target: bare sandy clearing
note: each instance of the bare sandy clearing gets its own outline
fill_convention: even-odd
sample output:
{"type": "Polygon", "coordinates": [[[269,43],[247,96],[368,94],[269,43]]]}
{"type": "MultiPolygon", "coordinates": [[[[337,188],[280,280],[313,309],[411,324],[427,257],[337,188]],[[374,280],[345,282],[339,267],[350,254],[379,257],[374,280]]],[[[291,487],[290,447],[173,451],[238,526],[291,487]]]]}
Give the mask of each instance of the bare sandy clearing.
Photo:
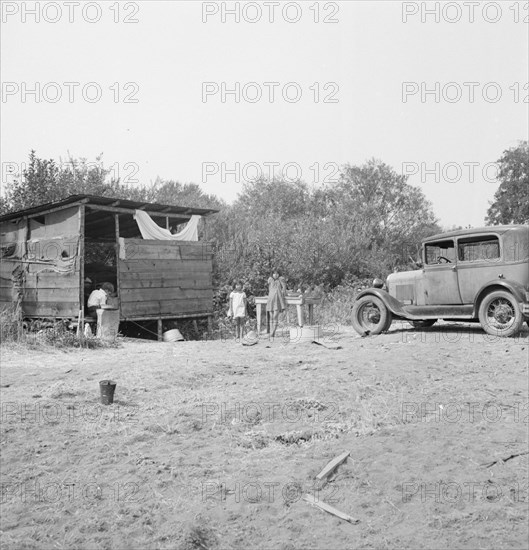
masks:
{"type": "Polygon", "coordinates": [[[418,332],[397,327],[377,338],[359,338],[347,328],[334,338],[343,349],[333,350],[314,345],[261,342],[252,348],[222,341],[167,344],[125,341],[120,349],[43,353],[2,349],[2,543],[5,548],[320,548],[525,548],[527,539],[528,454],[487,468],[483,464],[527,449],[528,407],[528,332],[519,338],[489,341],[477,327],[456,327],[418,332]],[[310,506],[301,498],[306,491],[361,521],[353,526],[310,506]],[[326,486],[315,485],[314,478],[327,462],[346,449],[352,453],[326,486]],[[115,405],[105,407],[98,405],[98,381],[108,377],[118,382],[115,405]]]}

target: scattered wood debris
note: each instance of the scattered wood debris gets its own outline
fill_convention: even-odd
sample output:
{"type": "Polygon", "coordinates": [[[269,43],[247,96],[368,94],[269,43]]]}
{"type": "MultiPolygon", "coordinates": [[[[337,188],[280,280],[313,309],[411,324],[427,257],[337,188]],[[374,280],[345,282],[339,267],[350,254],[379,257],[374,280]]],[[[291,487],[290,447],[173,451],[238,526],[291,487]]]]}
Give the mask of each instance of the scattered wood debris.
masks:
{"type": "Polygon", "coordinates": [[[333,473],[335,469],[347,459],[350,454],[350,451],[345,451],[327,464],[315,478],[319,480],[323,480],[333,473]]]}
{"type": "Polygon", "coordinates": [[[481,465],[488,468],[489,468],[495,465],[495,464],[504,463],[510,460],[519,456],[521,456],[529,454],[529,451],[526,451],[518,453],[512,454],[509,456],[505,458],[500,458],[490,463],[487,463],[481,465]]]}
{"type": "Polygon", "coordinates": [[[314,340],[313,339],[312,343],[326,348],[327,349],[336,350],[343,349],[342,346],[330,346],[318,341],[314,340]]]}
{"type": "Polygon", "coordinates": [[[359,523],[360,520],[356,519],[349,515],[344,513],[324,502],[320,501],[310,494],[305,494],[303,498],[305,501],[341,519],[350,523],[359,523]]]}

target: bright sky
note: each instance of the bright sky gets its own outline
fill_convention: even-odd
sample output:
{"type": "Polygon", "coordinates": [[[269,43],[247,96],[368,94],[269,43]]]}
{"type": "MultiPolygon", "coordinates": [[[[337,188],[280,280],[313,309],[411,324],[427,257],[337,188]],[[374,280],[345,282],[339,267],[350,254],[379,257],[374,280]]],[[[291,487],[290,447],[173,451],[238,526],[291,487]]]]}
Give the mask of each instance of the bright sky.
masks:
{"type": "Polygon", "coordinates": [[[505,149],[528,137],[528,2],[400,2],[396,1],[296,2],[216,2],[151,0],[131,2],[2,2],[1,71],[2,86],[1,115],[2,184],[10,180],[10,172],[21,170],[31,148],[44,158],[84,157],[93,162],[103,152],[103,161],[126,181],[153,182],[157,177],[199,183],[205,191],[232,201],[244,181],[275,166],[276,173],[322,185],[344,163],[361,164],[373,156],[410,175],[409,183],[422,187],[443,225],[483,225],[486,209],[497,187],[494,163],[505,149]],[[239,87],[239,97],[221,93],[239,87]]]}

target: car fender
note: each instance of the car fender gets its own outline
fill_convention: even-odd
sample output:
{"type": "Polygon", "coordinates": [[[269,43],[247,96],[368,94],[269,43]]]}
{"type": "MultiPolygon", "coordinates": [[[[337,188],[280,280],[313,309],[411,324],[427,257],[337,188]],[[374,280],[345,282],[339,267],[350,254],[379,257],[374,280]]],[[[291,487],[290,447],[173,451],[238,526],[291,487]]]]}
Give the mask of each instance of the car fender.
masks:
{"type": "Polygon", "coordinates": [[[526,302],[525,294],[526,292],[523,286],[519,282],[502,279],[496,279],[482,286],[476,296],[474,303],[474,314],[477,315],[483,298],[490,292],[497,290],[507,290],[514,296],[519,303],[526,302]]]}
{"type": "Polygon", "coordinates": [[[362,291],[357,295],[356,300],[364,296],[370,295],[375,296],[382,300],[384,304],[394,315],[398,316],[407,317],[407,313],[403,309],[403,304],[392,296],[386,291],[382,289],[374,288],[370,288],[362,291]]]}

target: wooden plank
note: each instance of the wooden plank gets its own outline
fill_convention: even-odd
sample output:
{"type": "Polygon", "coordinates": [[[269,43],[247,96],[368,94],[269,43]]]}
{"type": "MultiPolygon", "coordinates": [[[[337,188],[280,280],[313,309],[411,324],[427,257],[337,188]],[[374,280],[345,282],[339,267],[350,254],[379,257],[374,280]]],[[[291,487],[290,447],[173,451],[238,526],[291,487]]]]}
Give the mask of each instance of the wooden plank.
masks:
{"type": "Polygon", "coordinates": [[[46,272],[37,274],[33,274],[31,278],[27,276],[26,278],[25,285],[27,287],[46,288],[50,289],[57,288],[74,288],[79,289],[80,285],[79,276],[79,272],[65,274],[46,272]]]}
{"type": "Polygon", "coordinates": [[[69,259],[77,255],[79,247],[79,238],[76,236],[72,237],[48,238],[28,241],[28,254],[32,257],[42,260],[50,260],[52,261],[60,259],[63,252],[64,251],[69,259]]]}
{"type": "Polygon", "coordinates": [[[182,258],[180,253],[180,249],[178,246],[162,245],[158,245],[144,246],[133,243],[127,242],[125,246],[126,255],[125,256],[126,261],[136,261],[146,259],[154,259],[181,260],[182,258]]]}
{"type": "Polygon", "coordinates": [[[128,270],[119,274],[122,281],[139,281],[146,282],[152,280],[162,281],[163,280],[191,280],[197,278],[205,278],[203,279],[211,278],[212,274],[209,270],[200,270],[195,273],[187,271],[185,273],[178,270],[164,271],[137,272],[128,270]]]}
{"type": "MultiPolygon", "coordinates": [[[[180,223],[186,223],[191,217],[192,213],[186,213],[187,209],[183,210],[182,213],[168,213],[164,212],[163,214],[159,211],[152,211],[148,209],[149,204],[145,203],[147,204],[143,207],[138,208],[143,210],[149,214],[153,218],[164,216],[162,217],[168,217],[172,219],[179,219],[186,220],[180,223]]],[[[90,204],[89,206],[90,210],[94,210],[105,211],[117,213],[126,214],[132,216],[134,213],[134,209],[131,208],[106,206],[97,204],[90,204]]]]}
{"type": "Polygon", "coordinates": [[[130,289],[122,289],[121,296],[122,303],[127,302],[141,302],[167,300],[179,300],[193,298],[213,299],[213,289],[195,289],[173,288],[130,289]]]}
{"type": "Polygon", "coordinates": [[[345,461],[350,454],[350,451],[346,451],[341,454],[329,462],[315,478],[319,480],[322,480],[329,476],[337,467],[345,461]]]}
{"type": "Polygon", "coordinates": [[[48,271],[38,273],[26,273],[25,278],[25,288],[35,288],[39,287],[44,288],[79,288],[79,272],[67,273],[65,274],[48,271]]]}
{"type": "Polygon", "coordinates": [[[50,239],[55,236],[78,235],[78,207],[76,207],[67,208],[46,214],[44,224],[40,224],[36,220],[30,219],[30,239],[50,239]]]}
{"type": "Polygon", "coordinates": [[[214,315],[210,312],[197,312],[189,313],[183,312],[185,313],[173,314],[166,314],[160,315],[156,314],[148,316],[125,316],[121,315],[120,319],[126,321],[151,321],[156,320],[160,318],[166,320],[188,318],[205,318],[210,319],[214,315]]]}
{"type": "Polygon", "coordinates": [[[29,289],[24,289],[23,300],[30,302],[44,302],[67,301],[65,302],[73,301],[77,301],[79,296],[79,288],[67,288],[63,289],[59,288],[53,289],[43,289],[39,288],[35,289],[29,289]]]}
{"type": "Polygon", "coordinates": [[[127,244],[125,260],[159,259],[197,260],[210,260],[214,257],[212,253],[201,249],[195,249],[178,246],[164,246],[160,245],[144,246],[139,246],[127,244]]]}
{"type": "Polygon", "coordinates": [[[196,280],[190,281],[189,279],[183,280],[177,280],[173,279],[165,281],[121,281],[121,291],[130,290],[146,290],[158,288],[165,289],[177,288],[178,289],[203,290],[213,290],[211,278],[207,280],[196,280]]]}
{"type": "Polygon", "coordinates": [[[181,273],[188,272],[212,272],[212,262],[209,260],[199,261],[201,260],[191,260],[179,261],[175,260],[171,261],[165,260],[146,260],[126,261],[120,260],[119,265],[120,272],[134,272],[138,273],[155,271],[171,273],[177,271],[181,273]]]}
{"type": "Polygon", "coordinates": [[[120,232],[119,219],[119,215],[114,213],[115,223],[115,240],[116,274],[116,288],[118,304],[118,310],[121,306],[121,298],[120,294],[121,290],[121,280],[119,262],[119,236],[120,232]]]}
{"type": "Polygon", "coordinates": [[[1,289],[0,287],[0,301],[3,301],[11,303],[13,299],[13,290],[10,288],[6,288],[2,287],[1,289]]]}
{"type": "Polygon", "coordinates": [[[86,207],[83,203],[79,208],[79,282],[80,280],[78,299],[77,305],[79,322],[78,329],[80,333],[84,333],[84,310],[86,298],[84,285],[85,275],[85,237],[86,215],[86,207]]]}
{"type": "Polygon", "coordinates": [[[28,214],[27,217],[30,218],[43,216],[50,213],[58,211],[81,205],[89,201],[89,199],[81,199],[81,200],[70,203],[69,204],[51,208],[31,214],[28,214]]]}
{"type": "Polygon", "coordinates": [[[131,238],[125,238],[124,240],[125,244],[129,244],[146,247],[148,248],[152,246],[163,246],[180,247],[192,249],[206,249],[213,250],[213,243],[206,241],[194,241],[172,240],[159,240],[153,239],[131,238]]]}
{"type": "Polygon", "coordinates": [[[127,259],[137,257],[143,258],[160,257],[164,255],[168,257],[182,257],[190,259],[199,258],[211,259],[213,255],[213,249],[212,244],[204,241],[194,242],[183,241],[130,239],[124,239],[124,248],[127,259]]]}
{"type": "Polygon", "coordinates": [[[22,308],[24,315],[39,316],[48,316],[52,317],[57,316],[70,316],[76,319],[79,309],[79,303],[77,302],[65,302],[52,304],[51,302],[22,302],[22,308]]]}
{"type": "Polygon", "coordinates": [[[350,523],[359,523],[360,520],[356,519],[349,515],[342,512],[330,505],[324,502],[317,499],[312,495],[308,494],[304,494],[303,500],[337,517],[350,523]]]}
{"type": "Polygon", "coordinates": [[[10,280],[13,272],[17,266],[21,265],[20,261],[11,260],[7,259],[2,259],[0,262],[0,277],[3,279],[10,280]]]}
{"type": "Polygon", "coordinates": [[[121,314],[125,316],[140,315],[176,314],[199,312],[208,312],[212,311],[213,305],[212,300],[207,299],[191,298],[192,299],[156,301],[134,302],[122,302],[121,314]]]}
{"type": "Polygon", "coordinates": [[[138,289],[161,288],[212,288],[212,279],[210,275],[201,275],[203,276],[181,277],[146,279],[134,280],[121,279],[121,289],[138,289]]]}

